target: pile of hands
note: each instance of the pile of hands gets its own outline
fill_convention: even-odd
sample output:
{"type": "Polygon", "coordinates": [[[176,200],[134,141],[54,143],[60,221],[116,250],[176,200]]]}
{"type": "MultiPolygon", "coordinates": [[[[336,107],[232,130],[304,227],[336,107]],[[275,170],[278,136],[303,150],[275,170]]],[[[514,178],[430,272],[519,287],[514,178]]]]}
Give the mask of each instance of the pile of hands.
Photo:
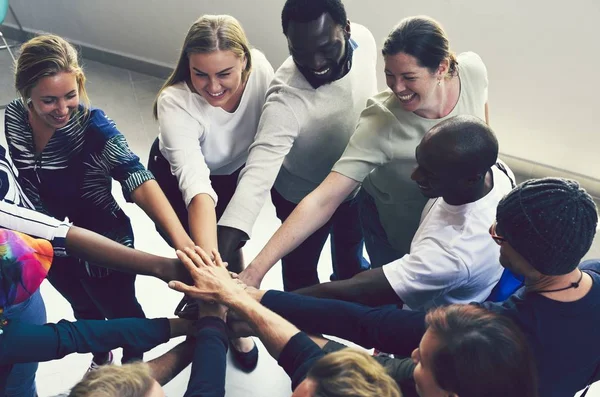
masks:
{"type": "Polygon", "coordinates": [[[246,336],[252,332],[247,325],[233,311],[229,311],[228,304],[237,299],[253,299],[247,293],[258,290],[245,284],[237,274],[227,270],[227,263],[223,261],[218,251],[213,250],[210,255],[201,248],[197,246],[193,248],[186,248],[182,251],[176,250],[177,257],[189,273],[188,280],[191,276],[192,286],[180,281],[169,281],[168,286],[172,289],[186,294],[174,313],[179,317],[190,320],[197,320],[207,316],[217,317],[228,323],[231,336],[246,336]]]}

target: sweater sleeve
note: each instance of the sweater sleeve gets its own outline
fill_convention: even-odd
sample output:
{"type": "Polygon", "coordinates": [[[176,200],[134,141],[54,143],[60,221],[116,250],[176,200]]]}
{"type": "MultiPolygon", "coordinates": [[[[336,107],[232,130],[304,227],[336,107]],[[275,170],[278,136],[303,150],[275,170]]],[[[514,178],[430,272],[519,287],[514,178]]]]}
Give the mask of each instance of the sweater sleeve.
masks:
{"type": "MultiPolygon", "coordinates": [[[[100,174],[109,175],[113,178],[121,183],[124,197],[127,201],[131,201],[131,192],[145,182],[154,178],[152,174],[142,165],[138,156],[131,151],[125,138],[117,128],[115,123],[100,109],[91,109],[90,129],[93,133],[87,135],[86,139],[90,142],[95,151],[91,159],[91,166],[100,174]]],[[[85,182],[96,183],[95,181],[90,180],[85,182]]],[[[88,194],[95,194],[93,190],[88,194]]]]}
{"type": "Polygon", "coordinates": [[[196,396],[209,397],[221,397],[225,395],[226,357],[228,346],[228,340],[225,323],[220,319],[216,317],[205,317],[197,321],[197,326],[199,329],[196,335],[196,343],[191,373],[186,392],[184,397],[192,397],[196,396]]]}
{"type": "Polygon", "coordinates": [[[303,332],[299,332],[290,339],[281,352],[279,356],[278,363],[286,372],[290,377],[292,384],[292,390],[295,390],[298,385],[305,379],[310,369],[314,364],[318,360],[325,355],[325,352],[316,344],[303,332]]]}
{"type": "Polygon", "coordinates": [[[299,133],[299,124],[293,109],[293,96],[283,90],[272,87],[267,94],[267,97],[260,120],[256,137],[249,150],[249,155],[245,167],[241,172],[235,193],[220,220],[219,225],[234,228],[242,231],[250,237],[253,226],[276,179],[285,157],[291,149],[299,133]]]}
{"type": "Polygon", "coordinates": [[[357,304],[337,300],[323,299],[276,291],[268,291],[263,297],[261,303],[266,307],[288,320],[305,332],[312,334],[326,334],[342,338],[353,342],[366,348],[375,348],[408,357],[418,345],[425,331],[425,312],[403,310],[392,307],[373,308],[357,304]]]}
{"type": "Polygon", "coordinates": [[[204,127],[190,112],[195,111],[193,102],[188,98],[187,103],[181,91],[169,86],[160,96],[158,102],[158,115],[160,134],[161,153],[170,164],[171,172],[176,178],[186,206],[186,208],[197,194],[208,194],[213,200],[216,206],[218,198],[210,182],[210,170],[207,164],[202,150],[201,143],[204,132],[204,127]]]}
{"type": "Polygon", "coordinates": [[[18,363],[41,362],[59,359],[71,353],[87,353],[95,351],[107,351],[120,347],[146,351],[169,340],[170,336],[170,324],[166,318],[152,319],[126,318],[105,321],[97,320],[82,320],[74,322],[62,320],[55,324],[35,325],[9,320],[0,337],[0,365],[6,365],[18,363]]]}

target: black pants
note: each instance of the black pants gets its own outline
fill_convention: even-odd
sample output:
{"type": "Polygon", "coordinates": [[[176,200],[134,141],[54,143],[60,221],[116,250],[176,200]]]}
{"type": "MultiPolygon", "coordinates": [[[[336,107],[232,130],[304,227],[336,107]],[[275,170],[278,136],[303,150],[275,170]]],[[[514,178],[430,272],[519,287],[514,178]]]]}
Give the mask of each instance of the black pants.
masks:
{"type": "MultiPolygon", "coordinates": [[[[332,280],[341,280],[350,278],[360,272],[369,268],[369,264],[363,256],[364,241],[358,215],[358,204],[352,200],[341,204],[327,223],[316,231],[294,250],[282,258],[283,285],[285,291],[292,291],[319,283],[317,268],[320,255],[327,238],[331,235],[331,251],[333,270],[332,280]]],[[[285,199],[273,188],[271,192],[272,200],[278,217],[283,223],[298,205],[285,199]]]]}
{"type": "MultiPolygon", "coordinates": [[[[177,179],[171,172],[169,163],[160,152],[159,147],[159,141],[157,137],[154,142],[151,148],[148,163],[148,168],[153,174],[157,182],[163,191],[178,217],[185,230],[189,235],[188,211],[182,196],[177,179]]],[[[225,210],[235,191],[239,174],[243,167],[241,167],[231,175],[210,175],[211,184],[218,197],[218,202],[216,208],[215,207],[217,220],[221,217],[225,210]]],[[[174,246],[167,235],[156,225],[157,230],[170,246],[174,246]]]]}
{"type": "MultiPolygon", "coordinates": [[[[47,278],[54,287],[72,306],[75,318],[79,320],[99,320],[121,318],[145,318],[145,314],[135,295],[135,275],[112,270],[108,276],[96,278],[88,275],[84,266],[79,259],[71,257],[55,257],[47,278]]],[[[124,349],[122,362],[129,362],[143,359],[143,351],[124,349]]],[[[108,352],[94,352],[95,356],[104,355],[108,352]]]]}

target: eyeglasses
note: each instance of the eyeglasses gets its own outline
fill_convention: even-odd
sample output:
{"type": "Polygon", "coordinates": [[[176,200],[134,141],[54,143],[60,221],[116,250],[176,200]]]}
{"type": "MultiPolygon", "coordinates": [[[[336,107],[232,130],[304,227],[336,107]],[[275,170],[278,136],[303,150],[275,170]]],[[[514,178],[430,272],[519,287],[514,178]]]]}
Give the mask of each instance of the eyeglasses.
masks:
{"type": "Polygon", "coordinates": [[[495,222],[490,226],[489,231],[489,232],[492,238],[498,245],[502,245],[505,241],[506,243],[506,239],[496,234],[496,229],[497,223],[495,222]]]}

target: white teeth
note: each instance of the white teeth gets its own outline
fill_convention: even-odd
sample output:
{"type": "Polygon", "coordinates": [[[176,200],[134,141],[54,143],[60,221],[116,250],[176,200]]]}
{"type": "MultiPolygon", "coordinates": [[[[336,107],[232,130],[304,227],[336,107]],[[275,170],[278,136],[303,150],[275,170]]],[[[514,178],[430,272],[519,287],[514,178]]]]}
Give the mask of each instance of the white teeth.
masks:
{"type": "Polygon", "coordinates": [[[408,101],[413,98],[416,94],[412,93],[414,94],[404,95],[397,95],[400,100],[405,102],[408,101]]]}
{"type": "Polygon", "coordinates": [[[313,73],[316,75],[320,76],[325,75],[328,71],[329,73],[329,68],[328,68],[321,71],[314,71],[313,73]]]}
{"type": "Polygon", "coordinates": [[[215,97],[221,96],[225,91],[224,90],[218,93],[213,94],[209,92],[208,93],[210,96],[215,97]]]}

